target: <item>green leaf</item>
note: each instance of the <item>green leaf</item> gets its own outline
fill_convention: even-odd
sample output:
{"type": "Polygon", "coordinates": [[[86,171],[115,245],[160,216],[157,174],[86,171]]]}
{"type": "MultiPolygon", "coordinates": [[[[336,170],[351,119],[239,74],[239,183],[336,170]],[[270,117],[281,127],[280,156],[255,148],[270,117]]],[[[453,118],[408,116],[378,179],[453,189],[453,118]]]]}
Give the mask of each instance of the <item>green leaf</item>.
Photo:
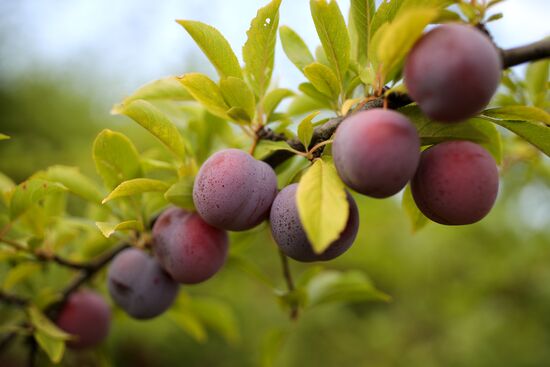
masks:
{"type": "Polygon", "coordinates": [[[230,77],[220,80],[220,89],[226,103],[231,107],[236,107],[241,108],[248,114],[248,122],[251,122],[255,114],[255,98],[253,93],[245,82],[241,79],[233,77],[230,77]]]}
{"type": "MultiPolygon", "coordinates": [[[[379,29],[386,23],[392,22],[398,11],[401,6],[405,0],[394,0],[390,1],[385,1],[381,3],[373,17],[371,22],[370,35],[371,38],[375,37],[379,29]]],[[[373,47],[370,44],[369,47],[373,47]]]]}
{"type": "Polygon", "coordinates": [[[204,343],[208,338],[208,336],[205,328],[197,316],[185,310],[180,311],[170,311],[168,314],[169,318],[173,321],[173,323],[179,327],[199,343],[204,343]]]}
{"type": "Polygon", "coordinates": [[[539,149],[545,154],[550,157],[550,127],[541,124],[528,121],[502,120],[486,117],[495,124],[502,126],[518,135],[539,149]]]}
{"type": "Polygon", "coordinates": [[[72,338],[72,336],[61,329],[57,326],[37,308],[33,306],[27,308],[28,315],[32,324],[36,329],[53,338],[60,340],[68,340],[72,338]]]}
{"type": "Polygon", "coordinates": [[[65,350],[65,342],[66,341],[54,338],[47,334],[37,330],[34,334],[34,338],[42,350],[47,354],[49,358],[52,363],[56,364],[60,363],[63,357],[65,350]]]}
{"type": "Polygon", "coordinates": [[[527,68],[526,75],[526,88],[529,95],[530,99],[535,106],[543,108],[548,106],[548,102],[547,98],[548,92],[548,84],[550,72],[550,60],[542,60],[530,64],[527,68]]]}
{"type": "Polygon", "coordinates": [[[128,230],[132,230],[143,231],[143,226],[141,222],[136,220],[129,220],[118,223],[102,222],[97,222],[95,223],[97,227],[102,233],[106,238],[108,238],[117,231],[128,230]]]}
{"type": "Polygon", "coordinates": [[[166,200],[180,207],[190,210],[194,210],[193,195],[193,187],[194,181],[193,177],[184,177],[179,181],[174,184],[165,192],[164,196],[166,200]]]}
{"type": "Polygon", "coordinates": [[[47,177],[49,180],[57,182],[65,186],[68,190],[84,199],[94,203],[100,204],[102,200],[103,196],[93,181],[81,173],[78,168],[59,165],[49,167],[46,173],[47,177]]]}
{"type": "Polygon", "coordinates": [[[187,152],[186,143],[176,127],[164,113],[151,103],[145,100],[136,100],[127,105],[124,105],[116,112],[129,117],[147,130],[164,144],[179,160],[183,160],[187,152]]]}
{"type": "Polygon", "coordinates": [[[142,176],[142,171],[138,151],[129,139],[124,135],[120,133],[105,129],[96,137],[93,147],[93,157],[97,171],[102,178],[107,188],[112,189],[122,182],[131,179],[142,176]]]}
{"type": "MultiPolygon", "coordinates": [[[[327,106],[322,102],[318,101],[315,99],[305,94],[301,95],[298,95],[293,98],[291,102],[286,111],[286,114],[290,116],[295,116],[302,115],[309,112],[323,109],[327,106]]],[[[308,84],[314,89],[311,84],[307,83],[308,84]]]]}
{"type": "Polygon", "coordinates": [[[113,108],[112,113],[116,113],[120,109],[122,105],[127,105],[136,100],[141,99],[151,101],[167,100],[170,101],[188,101],[193,100],[192,96],[186,90],[176,77],[167,77],[146,84],[136,90],[134,93],[123,100],[122,104],[115,105],[113,108]]]}
{"type": "Polygon", "coordinates": [[[266,333],[266,335],[262,341],[260,349],[261,355],[261,360],[260,367],[272,367],[276,366],[276,363],[281,354],[282,349],[286,340],[288,336],[288,331],[281,329],[277,328],[271,330],[266,333]]]}
{"type": "Polygon", "coordinates": [[[294,92],[288,89],[280,88],[276,88],[267,93],[263,101],[263,111],[266,116],[266,121],[269,121],[269,119],[272,114],[276,109],[282,101],[283,99],[294,96],[294,92]]]}
{"type": "Polygon", "coordinates": [[[279,33],[283,49],[288,58],[298,69],[302,71],[304,67],[314,62],[315,61],[312,54],[303,40],[296,32],[289,27],[285,26],[281,26],[279,29],[279,33]]]}
{"type": "Polygon", "coordinates": [[[5,277],[3,282],[2,287],[5,291],[11,290],[14,286],[18,284],[32,275],[35,274],[41,270],[40,264],[31,262],[27,262],[19,264],[11,269],[9,271],[5,277]]]}
{"type": "Polygon", "coordinates": [[[137,178],[131,180],[125,181],[119,184],[107,197],[103,199],[102,203],[104,204],[107,202],[117,198],[141,194],[148,192],[165,192],[170,186],[164,182],[159,180],[154,179],[142,178],[137,178]]]}
{"type": "Polygon", "coordinates": [[[481,118],[474,118],[464,122],[456,123],[444,123],[434,122],[424,115],[416,105],[409,105],[398,110],[408,117],[415,126],[419,134],[422,145],[431,145],[450,140],[468,140],[481,145],[490,152],[499,164],[502,159],[502,144],[500,134],[494,125],[481,118]]]}
{"type": "Polygon", "coordinates": [[[36,178],[26,181],[17,186],[12,193],[10,204],[10,215],[11,219],[14,219],[21,215],[33,205],[38,203],[48,195],[61,192],[66,191],[66,187],[58,183],[52,182],[36,178]]]}
{"type": "Polygon", "coordinates": [[[384,31],[378,45],[378,61],[382,67],[381,74],[387,77],[393,74],[402,64],[403,60],[419,37],[421,36],[424,29],[427,25],[437,18],[438,14],[438,10],[433,8],[412,8],[399,13],[397,16],[384,31]]]}
{"type": "Polygon", "coordinates": [[[198,21],[182,20],[177,20],[178,23],[183,26],[217,70],[220,78],[233,77],[242,79],[243,77],[240,65],[236,56],[227,40],[224,37],[216,28],[198,21]]]}
{"type": "Polygon", "coordinates": [[[490,109],[483,111],[483,115],[491,117],[498,119],[516,121],[520,121],[541,122],[547,125],[550,125],[550,114],[544,110],[536,107],[526,106],[516,105],[518,106],[509,106],[490,109]]]}
{"type": "Polygon", "coordinates": [[[228,117],[235,122],[242,125],[246,125],[250,124],[251,120],[251,119],[248,113],[243,108],[239,107],[231,107],[227,112],[228,117]]]}
{"type": "Polygon", "coordinates": [[[276,151],[283,150],[289,151],[295,153],[299,153],[291,147],[284,141],[280,141],[260,140],[254,152],[254,158],[261,160],[265,158],[271,154],[276,151]]]}
{"type": "Polygon", "coordinates": [[[346,226],[349,214],[349,204],[347,200],[344,185],[340,179],[332,162],[327,162],[318,158],[302,177],[297,190],[297,205],[300,219],[308,238],[311,243],[313,248],[316,253],[321,253],[328,248],[331,243],[337,239],[346,226]]]}
{"type": "Polygon", "coordinates": [[[421,229],[427,224],[429,223],[429,219],[419,210],[413,198],[411,190],[410,185],[407,185],[403,195],[402,202],[402,206],[408,218],[411,225],[412,233],[416,232],[421,229]]]}
{"type": "Polygon", "coordinates": [[[299,90],[309,97],[321,104],[323,108],[335,109],[337,108],[332,100],[328,97],[315,88],[312,83],[301,83],[299,86],[299,90]]]}
{"type": "Polygon", "coordinates": [[[205,75],[200,73],[189,73],[182,76],[179,80],[191,95],[211,113],[216,116],[227,119],[227,115],[226,112],[229,108],[224,99],[221,91],[218,85],[205,75]]]}
{"type": "Polygon", "coordinates": [[[274,67],[274,57],[276,40],[276,36],[279,20],[279,7],[282,0],[272,0],[269,4],[259,10],[256,16],[252,21],[249,29],[247,32],[247,40],[242,51],[245,64],[245,71],[250,82],[257,96],[263,97],[269,85],[274,67]]]}
{"type": "Polygon", "coordinates": [[[344,18],[336,2],[331,0],[327,4],[326,0],[310,0],[310,6],[312,15],[318,35],[326,55],[335,73],[340,86],[344,86],[344,77],[349,65],[350,59],[351,45],[349,35],[344,18]]]}
{"type": "Polygon", "coordinates": [[[0,133],[0,140],[5,140],[10,139],[10,136],[0,133]]]}
{"type": "Polygon", "coordinates": [[[317,90],[327,96],[333,99],[333,100],[337,100],[340,92],[341,92],[340,87],[337,77],[332,70],[328,67],[320,63],[315,62],[315,63],[309,65],[304,68],[304,74],[317,90]]]}
{"type": "Polygon", "coordinates": [[[232,309],[224,303],[210,298],[193,298],[190,307],[193,313],[198,316],[202,323],[219,334],[221,336],[230,344],[234,345],[238,344],[241,338],[237,321],[232,309]]]}
{"type": "Polygon", "coordinates": [[[308,150],[313,134],[314,126],[313,128],[312,120],[319,114],[319,110],[310,114],[303,119],[299,125],[297,131],[298,137],[300,141],[301,141],[303,145],[305,150],[308,150]]]}
{"type": "Polygon", "coordinates": [[[330,303],[341,302],[349,303],[354,302],[379,301],[388,301],[392,298],[384,293],[376,289],[368,277],[360,271],[353,270],[348,272],[328,271],[324,271],[320,273],[311,280],[307,286],[308,306],[312,307],[330,303]]]}
{"type": "Polygon", "coordinates": [[[368,56],[368,50],[370,38],[370,25],[375,12],[375,0],[351,0],[349,20],[350,35],[352,47],[352,55],[353,59],[358,61],[362,65],[366,64],[368,56]]]}

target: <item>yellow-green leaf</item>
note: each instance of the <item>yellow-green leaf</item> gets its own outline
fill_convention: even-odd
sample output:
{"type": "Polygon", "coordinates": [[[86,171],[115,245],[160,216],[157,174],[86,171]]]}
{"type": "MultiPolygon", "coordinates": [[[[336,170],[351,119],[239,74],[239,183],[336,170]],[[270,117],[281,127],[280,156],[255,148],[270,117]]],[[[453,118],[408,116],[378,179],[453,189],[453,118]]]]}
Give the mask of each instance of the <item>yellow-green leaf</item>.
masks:
{"type": "Polygon", "coordinates": [[[23,213],[33,205],[36,204],[42,200],[48,195],[61,192],[66,191],[66,187],[58,183],[36,178],[32,178],[18,185],[14,190],[11,196],[10,207],[10,216],[13,220],[23,213]]]}
{"type": "Polygon", "coordinates": [[[267,93],[263,100],[263,111],[266,116],[266,120],[269,121],[269,119],[272,114],[276,109],[282,101],[284,99],[292,96],[295,94],[291,90],[282,88],[277,88],[272,90],[267,93]]]}
{"type": "Polygon", "coordinates": [[[167,314],[174,324],[179,327],[195,340],[196,342],[203,343],[208,339],[207,331],[197,316],[191,313],[186,310],[173,310],[167,314]]]}
{"type": "Polygon", "coordinates": [[[215,28],[199,21],[181,20],[176,21],[182,25],[214,66],[219,74],[220,78],[233,77],[243,79],[241,68],[237,58],[230,45],[223,35],[215,28]]]}
{"type": "Polygon", "coordinates": [[[183,160],[187,152],[185,141],[176,127],[166,114],[151,103],[145,100],[134,100],[130,104],[122,106],[117,112],[129,117],[147,130],[167,147],[179,160],[183,160]]]}
{"type": "Polygon", "coordinates": [[[532,63],[527,67],[525,85],[526,83],[526,89],[532,102],[535,106],[543,108],[550,106],[547,98],[549,91],[548,87],[550,71],[550,60],[542,60],[532,63]]]}
{"type": "Polygon", "coordinates": [[[280,37],[282,46],[285,53],[289,59],[298,69],[302,71],[304,67],[314,62],[313,56],[305,43],[301,37],[293,30],[287,26],[281,26],[279,30],[280,37]]]}
{"type": "Polygon", "coordinates": [[[312,121],[319,113],[319,111],[315,111],[304,118],[298,126],[297,133],[299,139],[303,145],[305,150],[308,150],[313,134],[313,130],[314,130],[312,121]]]}
{"type": "Polygon", "coordinates": [[[220,89],[225,102],[231,107],[236,107],[241,108],[246,112],[249,117],[249,123],[255,114],[255,98],[253,93],[245,82],[241,79],[233,77],[222,78],[220,82],[220,89]]]}
{"type": "Polygon", "coordinates": [[[490,118],[491,121],[513,132],[535,146],[545,154],[550,157],[550,127],[541,124],[528,121],[504,120],[490,118]]]}
{"type": "Polygon", "coordinates": [[[7,135],[0,133],[0,140],[6,140],[11,138],[7,135]]]}
{"type": "Polygon", "coordinates": [[[300,219],[309,240],[313,248],[316,253],[321,253],[327,249],[333,241],[337,239],[346,226],[349,214],[349,204],[347,200],[344,185],[340,179],[332,162],[327,162],[318,158],[302,177],[297,190],[297,205],[300,219]]]}
{"type": "Polygon", "coordinates": [[[373,17],[371,22],[370,29],[370,34],[371,38],[375,36],[378,31],[384,24],[392,21],[398,12],[401,6],[406,0],[393,0],[391,1],[383,1],[378,8],[373,17]]]}
{"type": "Polygon", "coordinates": [[[162,100],[171,101],[188,101],[193,100],[193,98],[178,80],[177,77],[171,76],[148,83],[139,88],[131,95],[125,98],[122,103],[114,106],[112,112],[112,113],[116,113],[123,105],[127,105],[133,101],[140,99],[151,101],[158,101],[162,100]]]}
{"type": "Polygon", "coordinates": [[[129,196],[140,194],[148,192],[165,192],[170,186],[164,182],[159,180],[154,179],[142,178],[138,178],[126,181],[119,184],[107,197],[103,199],[102,203],[105,203],[116,198],[124,197],[129,196]]]}
{"type": "Polygon", "coordinates": [[[60,339],[54,338],[47,334],[41,331],[36,331],[34,334],[34,338],[42,350],[47,354],[49,358],[52,363],[56,364],[60,363],[63,357],[65,350],[65,341],[60,339]]]}
{"type": "Polygon", "coordinates": [[[31,262],[25,262],[27,263],[22,263],[16,266],[10,270],[5,277],[3,282],[2,287],[5,291],[8,291],[18,284],[32,275],[35,274],[41,270],[40,264],[31,262]]]}
{"type": "Polygon", "coordinates": [[[357,60],[361,65],[365,65],[367,60],[370,37],[370,25],[375,12],[375,0],[351,0],[349,20],[350,36],[352,48],[352,55],[353,59],[357,60]]]}
{"type": "Polygon", "coordinates": [[[350,60],[351,45],[348,30],[346,26],[344,18],[335,0],[310,0],[310,6],[311,12],[319,38],[328,60],[332,66],[333,70],[340,85],[343,86],[345,74],[348,68],[350,60]]]}
{"type": "Polygon", "coordinates": [[[117,231],[128,230],[132,230],[143,231],[143,226],[141,222],[136,220],[129,220],[122,222],[118,223],[102,222],[97,222],[95,223],[98,228],[106,238],[108,238],[117,231]]]}
{"type": "Polygon", "coordinates": [[[483,115],[495,118],[504,120],[521,121],[540,122],[550,126],[550,114],[544,110],[536,107],[528,106],[516,105],[518,106],[508,106],[490,109],[483,111],[483,115]]]}
{"type": "Polygon", "coordinates": [[[27,308],[28,315],[32,324],[35,328],[53,338],[60,340],[68,340],[72,338],[72,336],[61,329],[52,322],[49,318],[45,316],[43,312],[36,307],[32,306],[27,308]]]}
{"type": "Polygon", "coordinates": [[[174,184],[166,191],[164,195],[165,199],[174,204],[180,207],[190,210],[194,210],[193,196],[192,194],[194,181],[192,177],[184,177],[179,181],[174,184]]]}
{"type": "Polygon", "coordinates": [[[304,68],[304,74],[317,90],[327,96],[337,101],[338,96],[340,92],[340,85],[337,78],[332,69],[320,63],[316,62],[309,65],[304,68]]]}
{"type": "Polygon", "coordinates": [[[93,147],[93,157],[97,171],[102,178],[107,188],[111,189],[117,186],[121,182],[141,176],[142,172],[138,151],[129,139],[124,135],[120,133],[105,129],[96,137],[93,147]]]}
{"type": "Polygon", "coordinates": [[[49,167],[46,173],[48,179],[62,184],[71,192],[91,202],[100,204],[103,196],[93,181],[81,173],[78,168],[59,165],[49,167]]]}
{"type": "Polygon", "coordinates": [[[268,5],[258,10],[256,17],[252,21],[249,29],[247,32],[247,40],[242,50],[246,74],[257,96],[263,97],[270,83],[274,65],[274,56],[276,40],[276,36],[279,20],[279,7],[282,0],[272,0],[268,5]]]}
{"type": "Polygon", "coordinates": [[[193,97],[197,101],[203,105],[208,111],[216,116],[227,119],[227,115],[226,112],[229,108],[224,99],[221,91],[218,85],[205,75],[200,73],[188,73],[179,78],[179,80],[182,84],[193,97]]]}
{"type": "Polygon", "coordinates": [[[409,220],[411,227],[413,233],[421,229],[427,224],[429,223],[429,219],[419,210],[412,196],[410,185],[407,185],[403,195],[402,202],[402,206],[409,220]]]}
{"type": "Polygon", "coordinates": [[[283,150],[289,151],[294,153],[298,152],[292,148],[284,141],[278,141],[260,140],[254,152],[254,157],[259,160],[263,159],[272,153],[276,151],[283,150]]]}
{"type": "Polygon", "coordinates": [[[234,345],[239,343],[240,339],[239,327],[233,311],[228,305],[214,299],[202,297],[204,298],[193,298],[189,306],[193,313],[198,316],[202,323],[218,333],[221,336],[230,344],[234,345]]]}

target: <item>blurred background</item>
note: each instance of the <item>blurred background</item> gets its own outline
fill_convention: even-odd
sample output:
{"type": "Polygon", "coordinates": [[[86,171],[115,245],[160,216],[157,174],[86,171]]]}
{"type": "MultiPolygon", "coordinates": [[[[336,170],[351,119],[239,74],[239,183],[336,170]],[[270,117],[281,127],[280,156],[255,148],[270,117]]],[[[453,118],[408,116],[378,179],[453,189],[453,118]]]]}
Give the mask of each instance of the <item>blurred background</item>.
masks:
{"type": "MultiPolygon", "coordinates": [[[[311,310],[293,324],[279,307],[271,290],[228,265],[221,275],[189,291],[193,294],[213,295],[230,304],[236,314],[239,335],[230,344],[214,334],[200,343],[165,318],[139,323],[119,314],[108,342],[101,350],[67,357],[75,365],[97,365],[107,354],[116,366],[255,366],[259,365],[298,366],[550,366],[550,194],[548,178],[533,174],[529,164],[517,164],[505,172],[497,206],[482,223],[459,229],[432,224],[413,236],[398,201],[358,198],[361,209],[361,233],[352,250],[328,265],[331,269],[363,269],[378,287],[393,297],[393,302],[342,306],[336,305],[311,310]]],[[[214,25],[225,35],[239,56],[250,20],[267,1],[167,0],[154,2],[142,0],[96,1],[75,0],[43,1],[0,1],[0,131],[13,138],[0,144],[0,171],[20,182],[35,171],[53,164],[73,165],[96,178],[90,151],[94,136],[104,128],[126,132],[141,149],[158,144],[127,119],[109,115],[110,108],[142,84],[160,77],[194,71],[214,74],[202,53],[174,19],[195,19],[214,25]]],[[[534,41],[549,35],[550,2],[546,0],[508,0],[494,8],[504,13],[503,19],[488,26],[497,44],[506,48],[534,41]]],[[[282,3],[280,24],[292,26],[312,48],[319,44],[306,0],[287,0],[282,3]]],[[[236,240],[275,279],[280,279],[275,247],[266,248],[265,230],[236,240]]],[[[295,89],[303,77],[286,58],[278,44],[274,77],[279,86],[295,89]]],[[[339,1],[343,13],[347,13],[350,1],[339,1]]],[[[291,264],[297,274],[307,267],[291,264]]]]}

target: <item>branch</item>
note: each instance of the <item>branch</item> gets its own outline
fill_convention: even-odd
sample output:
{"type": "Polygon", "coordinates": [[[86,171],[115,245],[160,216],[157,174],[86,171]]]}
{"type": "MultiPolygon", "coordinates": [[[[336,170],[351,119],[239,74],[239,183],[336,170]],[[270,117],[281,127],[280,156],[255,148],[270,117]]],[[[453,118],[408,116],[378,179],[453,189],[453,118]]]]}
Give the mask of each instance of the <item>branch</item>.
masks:
{"type": "Polygon", "coordinates": [[[29,301],[29,300],[20,296],[12,294],[10,294],[0,290],[0,302],[21,307],[28,305],[29,301]]]}
{"type": "MultiPolygon", "coordinates": [[[[525,62],[538,60],[550,57],[550,38],[523,46],[505,50],[501,50],[501,54],[503,63],[503,69],[518,65],[525,62]]],[[[400,94],[394,93],[385,97],[383,96],[370,100],[361,107],[359,111],[385,107],[383,103],[387,102],[387,108],[393,109],[397,109],[414,102],[407,94],[400,94]]],[[[324,124],[315,128],[310,147],[330,139],[339,125],[345,117],[340,116],[329,120],[324,124]]],[[[278,141],[286,140],[287,144],[294,149],[300,151],[304,150],[302,145],[298,138],[288,139],[287,141],[283,134],[276,134],[268,128],[264,128],[257,133],[259,139],[278,141]]],[[[263,160],[274,168],[294,156],[294,153],[288,151],[278,150],[263,160]]]]}

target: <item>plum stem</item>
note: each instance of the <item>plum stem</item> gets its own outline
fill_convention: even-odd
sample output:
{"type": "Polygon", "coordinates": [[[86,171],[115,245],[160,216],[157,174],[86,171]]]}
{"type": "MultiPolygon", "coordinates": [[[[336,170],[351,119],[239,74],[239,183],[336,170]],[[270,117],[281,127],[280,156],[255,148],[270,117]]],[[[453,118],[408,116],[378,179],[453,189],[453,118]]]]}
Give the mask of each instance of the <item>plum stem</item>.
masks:
{"type": "MultiPolygon", "coordinates": [[[[294,283],[290,269],[288,258],[281,250],[278,251],[280,256],[283,273],[284,278],[287,286],[288,293],[292,293],[295,289],[294,283]]],[[[290,308],[290,316],[291,320],[297,320],[299,312],[298,306],[297,302],[291,301],[290,308]]]]}

